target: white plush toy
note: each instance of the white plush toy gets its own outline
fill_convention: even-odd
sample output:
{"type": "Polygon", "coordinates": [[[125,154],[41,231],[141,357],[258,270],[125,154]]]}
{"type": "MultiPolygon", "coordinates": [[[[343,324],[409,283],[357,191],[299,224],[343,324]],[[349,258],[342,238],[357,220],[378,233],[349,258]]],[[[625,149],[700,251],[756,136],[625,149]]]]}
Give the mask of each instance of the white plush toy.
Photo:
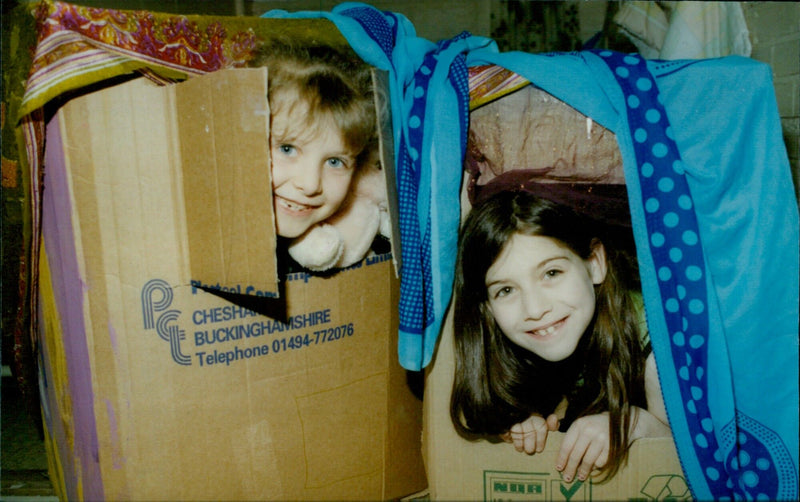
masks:
{"type": "Polygon", "coordinates": [[[353,177],[350,193],[339,210],[328,219],[313,226],[304,234],[291,242],[288,251],[291,257],[301,265],[313,271],[323,271],[335,268],[345,268],[363,259],[369,251],[374,239],[379,233],[389,239],[391,235],[391,225],[389,217],[385,178],[379,160],[364,165],[353,177]]]}

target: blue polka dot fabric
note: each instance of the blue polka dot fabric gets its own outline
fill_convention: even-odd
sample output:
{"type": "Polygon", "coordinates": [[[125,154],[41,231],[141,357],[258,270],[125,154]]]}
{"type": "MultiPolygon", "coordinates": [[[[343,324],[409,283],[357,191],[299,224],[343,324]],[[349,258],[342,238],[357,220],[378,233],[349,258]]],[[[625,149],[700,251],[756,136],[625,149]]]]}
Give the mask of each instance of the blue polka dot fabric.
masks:
{"type": "Polygon", "coordinates": [[[670,359],[658,361],[665,366],[669,364],[677,373],[678,395],[670,397],[674,404],[668,407],[672,424],[679,419],[685,422],[686,439],[677,443],[683,459],[690,455],[698,468],[689,479],[695,495],[707,494],[717,500],[788,500],[797,498],[797,472],[786,445],[776,433],[738,409],[734,410],[733,420],[720,422],[713,414],[714,392],[722,394],[710,377],[708,369],[713,359],[724,355],[711,352],[710,333],[708,274],[702,239],[691,192],[686,177],[686,168],[675,140],[675,133],[670,124],[656,80],[649,70],[646,61],[637,55],[602,51],[597,53],[608,66],[624,95],[626,116],[637,166],[638,180],[648,240],[646,249],[640,249],[639,253],[648,253],[652,259],[668,337],[670,359]]]}
{"type": "Polygon", "coordinates": [[[626,97],[626,111],[633,138],[649,238],[649,250],[654,262],[668,330],[671,335],[672,360],[679,364],[680,398],[686,408],[695,452],[701,464],[705,465],[711,491],[716,494],[725,489],[725,470],[715,437],[706,396],[709,390],[704,371],[709,357],[707,338],[709,320],[706,306],[708,301],[704,280],[705,270],[698,227],[684,173],[683,164],[654,80],[641,57],[606,51],[598,53],[608,64],[626,97]]]}

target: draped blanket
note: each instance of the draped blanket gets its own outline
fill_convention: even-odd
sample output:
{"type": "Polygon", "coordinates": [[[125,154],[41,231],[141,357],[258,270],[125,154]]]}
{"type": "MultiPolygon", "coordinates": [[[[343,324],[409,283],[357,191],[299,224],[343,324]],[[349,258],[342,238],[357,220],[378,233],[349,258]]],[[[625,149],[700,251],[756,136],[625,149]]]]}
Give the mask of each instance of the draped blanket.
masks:
{"type": "MultiPolygon", "coordinates": [[[[331,12],[267,13],[266,18],[325,18],[336,25],[349,43],[368,63],[389,72],[400,210],[402,263],[399,356],[402,366],[417,371],[430,363],[451,291],[459,220],[459,198],[470,101],[469,68],[488,65],[504,69],[497,76],[511,90],[524,78],[615,133],[622,156],[649,328],[677,450],[695,499],[747,498],[795,501],[798,497],[798,297],[800,290],[800,236],[797,207],[769,67],[740,56],[698,61],[655,61],[613,52],[550,54],[500,53],[491,40],[466,34],[436,44],[416,36],[412,25],[402,15],[380,11],[361,3],[344,3],[331,12]]],[[[40,35],[21,119],[30,171],[33,226],[30,249],[37,250],[44,105],[60,94],[136,70],[164,81],[245,64],[256,42],[252,30],[234,20],[220,21],[81,8],[58,2],[43,2],[39,13],[40,35]]],[[[472,100],[487,99],[491,84],[473,86],[472,100]]],[[[35,288],[36,261],[31,259],[31,288],[35,288]]]]}
{"type": "Polygon", "coordinates": [[[699,499],[745,498],[790,500],[798,498],[798,292],[800,288],[798,214],[768,66],[738,57],[701,61],[660,62],[612,52],[535,55],[498,52],[491,42],[464,34],[451,41],[435,45],[420,43],[401,17],[357,4],[344,4],[328,16],[365,60],[392,73],[402,248],[400,359],[411,370],[428,364],[451,286],[457,223],[443,208],[454,207],[459,188],[461,164],[451,151],[464,146],[464,53],[467,66],[492,64],[513,71],[616,133],[622,155],[651,335],[677,448],[694,496],[699,499]],[[384,49],[376,59],[376,46],[384,49]]]}
{"type": "Polygon", "coordinates": [[[476,64],[493,63],[514,71],[616,133],[622,155],[651,338],[678,453],[694,497],[700,500],[746,498],[793,501],[798,495],[798,214],[769,67],[741,57],[696,61],[647,61],[638,56],[610,52],[539,55],[476,52],[467,61],[476,64]]]}

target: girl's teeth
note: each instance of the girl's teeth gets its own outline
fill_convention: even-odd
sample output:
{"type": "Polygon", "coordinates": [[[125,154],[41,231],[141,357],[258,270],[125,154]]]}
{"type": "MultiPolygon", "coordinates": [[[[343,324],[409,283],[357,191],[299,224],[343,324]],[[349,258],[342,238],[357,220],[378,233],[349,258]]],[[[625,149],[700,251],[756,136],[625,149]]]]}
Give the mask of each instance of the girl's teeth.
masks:
{"type": "Polygon", "coordinates": [[[537,330],[535,333],[536,335],[543,336],[549,335],[555,332],[556,328],[555,326],[551,326],[547,328],[542,330],[537,330]]]}
{"type": "Polygon", "coordinates": [[[284,206],[288,208],[293,210],[297,210],[304,209],[306,206],[291,202],[287,200],[283,199],[282,201],[284,206]]]}

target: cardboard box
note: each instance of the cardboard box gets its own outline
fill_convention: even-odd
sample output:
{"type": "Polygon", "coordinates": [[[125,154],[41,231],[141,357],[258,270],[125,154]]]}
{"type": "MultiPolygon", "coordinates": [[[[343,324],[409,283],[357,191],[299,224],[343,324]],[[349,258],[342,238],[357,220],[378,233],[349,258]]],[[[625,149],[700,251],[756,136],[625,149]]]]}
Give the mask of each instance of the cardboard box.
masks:
{"type": "Polygon", "coordinates": [[[672,438],[647,438],[635,441],[631,448],[627,465],[609,482],[602,484],[591,481],[566,483],[554,467],[564,433],[549,434],[545,450],[532,456],[516,451],[512,444],[483,441],[470,442],[457,434],[450,420],[449,407],[454,370],[452,315],[446,319],[435,358],[426,375],[423,411],[423,452],[431,500],[507,501],[512,500],[573,501],[608,500],[690,500],[691,496],[680,466],[672,438]]]}
{"type": "MultiPolygon", "coordinates": [[[[609,500],[688,500],[691,496],[684,478],[672,438],[646,438],[634,442],[629,453],[628,464],[614,478],[603,484],[594,481],[565,483],[554,467],[563,437],[563,433],[550,433],[544,452],[530,456],[516,451],[512,444],[465,440],[457,434],[450,420],[450,400],[454,376],[452,312],[445,320],[433,362],[426,371],[423,411],[423,456],[429,484],[427,493],[431,500],[527,500],[568,501],[609,500]]],[[[606,183],[624,183],[621,156],[613,134],[567,104],[535,86],[529,85],[483,104],[471,111],[468,151],[480,174],[475,183],[483,186],[507,171],[525,169],[531,173],[531,178],[542,182],[575,179],[606,183]]],[[[462,218],[470,211],[470,204],[467,191],[471,180],[465,180],[461,192],[462,218]]]]}
{"type": "Polygon", "coordinates": [[[268,155],[267,69],[223,70],[164,88],[139,78],[73,99],[60,108],[48,125],[43,210],[43,243],[40,280],[41,384],[51,475],[62,500],[298,500],[393,499],[426,487],[420,448],[421,402],[410,389],[396,354],[398,282],[391,255],[375,256],[341,273],[319,278],[300,273],[277,278],[268,155]]]}

